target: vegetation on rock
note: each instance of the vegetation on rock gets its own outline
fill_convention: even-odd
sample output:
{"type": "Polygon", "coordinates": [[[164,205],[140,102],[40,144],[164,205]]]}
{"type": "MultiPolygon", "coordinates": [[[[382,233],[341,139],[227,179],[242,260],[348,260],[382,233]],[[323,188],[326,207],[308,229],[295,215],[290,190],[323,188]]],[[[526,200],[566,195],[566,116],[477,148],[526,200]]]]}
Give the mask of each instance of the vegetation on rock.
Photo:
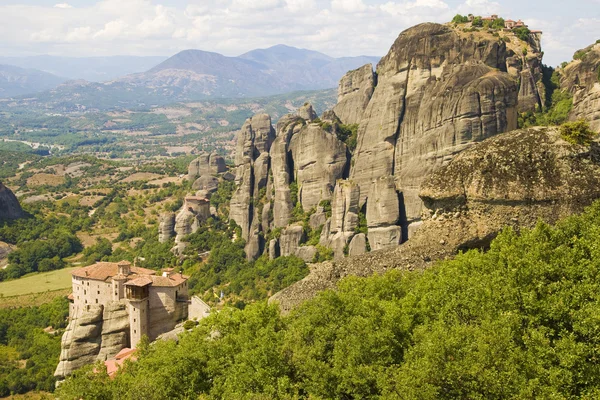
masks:
{"type": "Polygon", "coordinates": [[[560,129],[561,137],[565,140],[573,144],[580,145],[589,146],[598,135],[598,133],[593,131],[590,127],[589,123],[584,120],[579,120],[572,122],[567,122],[561,125],[560,129]]]}
{"type": "Polygon", "coordinates": [[[596,203],[581,215],[568,218],[554,227],[541,223],[535,229],[516,232],[508,228],[493,242],[488,252],[470,251],[424,272],[393,272],[369,278],[348,278],[341,282],[337,291],[325,291],[286,317],[280,316],[276,305],[257,303],[243,310],[227,309],[200,322],[197,328],[183,335],[179,342],[161,342],[145,349],[137,362],[127,365],[113,381],[103,373],[92,373],[92,367],[82,369],[57,390],[61,399],[146,398],[359,398],[418,399],[495,398],[596,398],[600,393],[600,382],[596,360],[600,337],[596,315],[600,312],[600,258],[599,247],[600,203],[596,203]]]}

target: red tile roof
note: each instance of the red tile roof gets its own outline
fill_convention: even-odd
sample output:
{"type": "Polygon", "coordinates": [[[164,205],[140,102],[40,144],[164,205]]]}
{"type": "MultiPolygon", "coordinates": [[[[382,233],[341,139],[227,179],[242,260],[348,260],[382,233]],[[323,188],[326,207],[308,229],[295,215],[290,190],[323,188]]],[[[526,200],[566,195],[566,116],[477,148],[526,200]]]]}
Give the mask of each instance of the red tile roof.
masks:
{"type": "Polygon", "coordinates": [[[135,279],[129,281],[124,284],[127,286],[132,286],[143,287],[149,285],[153,283],[152,279],[149,278],[151,277],[146,276],[142,276],[135,279]]]}
{"type": "MultiPolygon", "coordinates": [[[[77,277],[95,280],[106,281],[118,275],[118,263],[104,262],[98,262],[98,263],[85,267],[77,269],[72,272],[72,276],[77,277]]],[[[131,266],[131,273],[127,278],[134,278],[136,277],[131,275],[154,275],[156,271],[148,269],[131,266]]]]}
{"type": "Polygon", "coordinates": [[[153,276],[149,277],[152,281],[152,285],[158,287],[173,287],[178,286],[186,281],[190,277],[177,273],[176,274],[172,274],[167,277],[159,276],[153,276]]]}
{"type": "Polygon", "coordinates": [[[124,348],[112,359],[106,360],[104,363],[107,369],[107,373],[112,379],[118,371],[120,367],[124,364],[125,360],[129,359],[133,361],[137,361],[135,354],[137,351],[136,349],[124,348]]]}

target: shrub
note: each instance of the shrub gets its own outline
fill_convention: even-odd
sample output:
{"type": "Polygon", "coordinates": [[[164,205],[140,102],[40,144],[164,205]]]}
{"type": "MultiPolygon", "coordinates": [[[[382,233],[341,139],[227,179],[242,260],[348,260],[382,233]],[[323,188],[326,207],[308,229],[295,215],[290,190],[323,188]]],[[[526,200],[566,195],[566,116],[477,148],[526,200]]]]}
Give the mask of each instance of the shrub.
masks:
{"type": "Polygon", "coordinates": [[[481,17],[479,16],[478,16],[473,19],[472,24],[473,27],[482,27],[483,25],[483,21],[481,17]]]}
{"type": "Polygon", "coordinates": [[[198,325],[198,321],[192,320],[188,320],[184,322],[183,327],[186,330],[190,330],[194,328],[198,325]]]}
{"type": "Polygon", "coordinates": [[[579,121],[565,123],[560,127],[560,131],[562,138],[572,144],[589,146],[593,142],[594,138],[598,136],[598,133],[594,132],[590,127],[587,121],[583,120],[577,120],[579,121]]]}
{"type": "Polygon", "coordinates": [[[523,41],[527,42],[529,38],[530,30],[526,27],[519,27],[514,29],[513,30],[513,31],[518,38],[523,41]]]}
{"type": "Polygon", "coordinates": [[[468,16],[465,16],[458,14],[456,15],[455,15],[451,22],[457,24],[461,24],[469,22],[469,20],[468,16]]]}

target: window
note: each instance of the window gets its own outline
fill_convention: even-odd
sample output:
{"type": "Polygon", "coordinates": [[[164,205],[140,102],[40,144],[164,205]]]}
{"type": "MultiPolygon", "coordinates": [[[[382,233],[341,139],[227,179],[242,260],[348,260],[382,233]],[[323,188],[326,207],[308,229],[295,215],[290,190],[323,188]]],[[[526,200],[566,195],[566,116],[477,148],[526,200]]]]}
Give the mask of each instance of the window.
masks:
{"type": "Polygon", "coordinates": [[[84,295],[86,295],[86,290],[84,290],[84,295]]]}
{"type": "Polygon", "coordinates": [[[96,299],[96,304],[98,304],[98,299],[96,299]]]}
{"type": "Polygon", "coordinates": [[[100,291],[98,289],[97,294],[100,295],[100,291]]]}
{"type": "Polygon", "coordinates": [[[136,332],[138,331],[134,330],[134,334],[138,333],[136,332]]]}
{"type": "Polygon", "coordinates": [[[87,300],[85,300],[85,304],[87,304],[87,300]]]}
{"type": "Polygon", "coordinates": [[[136,323],[136,320],[135,317],[133,322],[136,323]]]}

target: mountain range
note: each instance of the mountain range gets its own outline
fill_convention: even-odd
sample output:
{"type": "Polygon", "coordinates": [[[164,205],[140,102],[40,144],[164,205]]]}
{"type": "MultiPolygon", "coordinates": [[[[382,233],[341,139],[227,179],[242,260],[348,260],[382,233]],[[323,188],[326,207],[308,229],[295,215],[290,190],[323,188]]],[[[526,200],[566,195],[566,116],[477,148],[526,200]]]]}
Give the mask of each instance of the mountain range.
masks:
{"type": "MultiPolygon", "coordinates": [[[[334,58],[318,52],[281,45],[265,49],[257,49],[236,57],[229,57],[216,53],[197,50],[185,50],[147,69],[141,69],[151,58],[138,59],[130,58],[136,63],[126,63],[121,71],[139,69],[133,73],[96,83],[82,77],[84,73],[74,67],[70,70],[66,67],[64,59],[49,57],[45,71],[54,71],[70,79],[80,79],[59,85],[67,80],[50,75],[47,82],[31,89],[35,92],[46,91],[38,95],[44,102],[65,104],[74,99],[90,99],[90,104],[82,103],[88,107],[95,107],[89,94],[94,92],[94,99],[108,108],[112,105],[123,107],[131,105],[129,99],[138,104],[162,104],[174,101],[185,101],[215,98],[258,97],[300,90],[314,90],[336,87],[340,78],[348,71],[369,63],[377,63],[380,58],[367,56],[334,58]]],[[[113,63],[117,58],[103,59],[77,59],[83,65],[94,60],[105,60],[97,63],[92,71],[84,72],[86,76],[114,76],[118,70],[113,63]]],[[[16,95],[6,92],[4,97],[16,95]]]]}
{"type": "Polygon", "coordinates": [[[68,80],[49,73],[34,69],[21,68],[16,66],[0,64],[0,98],[18,96],[41,91],[51,89],[68,80]]]}

